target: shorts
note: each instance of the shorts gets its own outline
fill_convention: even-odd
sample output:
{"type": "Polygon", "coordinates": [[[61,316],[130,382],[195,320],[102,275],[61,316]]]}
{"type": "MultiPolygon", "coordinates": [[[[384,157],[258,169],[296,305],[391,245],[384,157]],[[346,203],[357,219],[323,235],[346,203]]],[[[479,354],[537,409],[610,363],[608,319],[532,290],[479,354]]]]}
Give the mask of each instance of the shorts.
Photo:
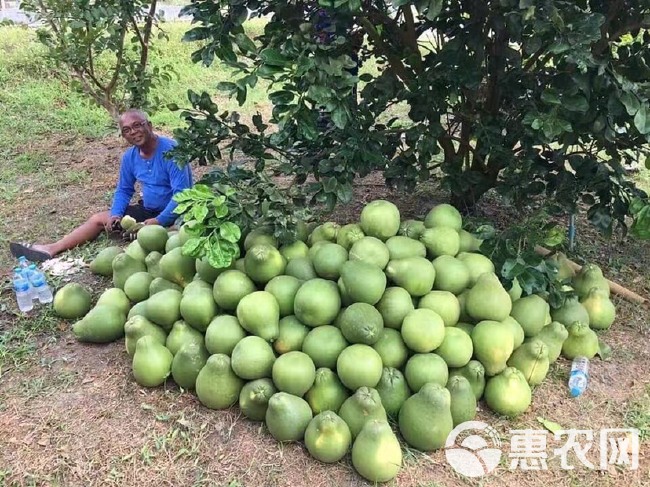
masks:
{"type": "Polygon", "coordinates": [[[145,208],[140,200],[139,204],[128,205],[126,209],[125,214],[134,218],[138,222],[142,222],[148,219],[157,217],[160,213],[160,211],[152,210],[145,208]]]}

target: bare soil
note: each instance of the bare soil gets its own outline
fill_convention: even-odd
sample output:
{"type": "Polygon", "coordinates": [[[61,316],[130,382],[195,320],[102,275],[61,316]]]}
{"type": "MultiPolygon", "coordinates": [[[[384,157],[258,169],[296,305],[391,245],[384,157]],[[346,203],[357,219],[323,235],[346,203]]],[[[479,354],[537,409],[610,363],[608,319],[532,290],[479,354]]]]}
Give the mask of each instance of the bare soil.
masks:
{"type": "MultiPolygon", "coordinates": [[[[47,332],[29,337],[35,341],[34,351],[17,364],[0,355],[0,485],[94,486],[193,485],[226,486],[351,486],[370,485],[353,471],[349,456],[335,465],[325,465],[311,458],[302,444],[281,444],[273,440],[262,424],[249,421],[234,407],[226,411],[213,411],[203,407],[192,393],[179,390],[171,381],[156,389],[141,388],[133,379],[123,341],[101,346],[77,343],[67,322],[50,317],[55,323],[47,332]]],[[[554,449],[563,445],[566,438],[555,440],[547,433],[547,470],[510,470],[510,430],[544,430],[537,417],[556,422],[566,429],[594,430],[593,444],[586,457],[598,466],[598,429],[628,426],[632,412],[650,417],[650,380],[649,311],[614,297],[619,313],[614,327],[602,337],[614,349],[609,361],[593,360],[588,393],[577,399],[569,398],[565,387],[570,364],[563,358],[553,365],[546,381],[533,392],[533,404],[526,413],[513,420],[497,417],[482,404],[477,418],[493,426],[503,441],[501,465],[491,474],[476,481],[457,474],[449,465],[442,450],[427,455],[405,448],[403,470],[389,485],[410,486],[522,486],[545,485],[566,486],[650,486],[650,445],[647,438],[641,442],[638,470],[611,466],[604,471],[586,468],[572,455],[568,456],[574,470],[563,470],[554,449]]],[[[0,234],[5,242],[13,239],[48,240],[58,237],[92,213],[107,208],[123,145],[116,137],[99,140],[54,140],[41,148],[53,162],[41,169],[47,176],[26,175],[16,199],[0,209],[0,234]],[[67,180],[62,175],[71,169],[87,175],[80,181],[67,180]]],[[[577,261],[589,260],[602,266],[609,277],[640,294],[649,296],[650,282],[647,267],[650,245],[626,239],[605,242],[579,218],[577,261]]],[[[331,218],[342,223],[356,220],[364,203],[381,197],[395,201],[405,218],[420,217],[434,204],[446,200],[446,194],[430,186],[408,194],[389,191],[375,174],[357,183],[353,203],[336,211],[331,218]]],[[[17,316],[7,279],[13,262],[4,243],[0,251],[0,268],[5,279],[0,298],[0,333],[7,335],[26,323],[17,316]]],[[[479,213],[502,225],[519,216],[492,195],[480,206],[479,213]]],[[[98,294],[111,284],[84,271],[74,277],[98,294]]],[[[84,248],[70,254],[84,256],[84,248]]]]}

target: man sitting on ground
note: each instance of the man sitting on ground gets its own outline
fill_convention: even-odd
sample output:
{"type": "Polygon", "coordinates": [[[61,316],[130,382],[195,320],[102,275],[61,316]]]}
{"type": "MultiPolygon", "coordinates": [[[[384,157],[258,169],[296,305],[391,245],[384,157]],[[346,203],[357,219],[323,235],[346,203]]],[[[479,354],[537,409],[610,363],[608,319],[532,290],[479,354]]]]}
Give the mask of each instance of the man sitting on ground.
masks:
{"type": "Polygon", "coordinates": [[[24,256],[31,261],[43,261],[49,259],[62,252],[98,237],[104,230],[109,231],[114,229],[124,215],[128,215],[145,225],[154,224],[165,226],[171,226],[178,216],[172,212],[178,204],[172,200],[174,194],[192,186],[192,175],[189,163],[181,169],[173,160],[165,158],[165,153],[177,145],[173,139],[154,133],[151,123],[145,113],[139,110],[131,109],[122,114],[119,119],[119,127],[122,135],[132,146],[123,155],[117,184],[112,206],[110,210],[94,214],[83,224],[56,242],[47,244],[10,244],[12,254],[17,257],[24,256]],[[142,184],[142,201],[131,206],[130,202],[135,190],[136,181],[142,184]]]}

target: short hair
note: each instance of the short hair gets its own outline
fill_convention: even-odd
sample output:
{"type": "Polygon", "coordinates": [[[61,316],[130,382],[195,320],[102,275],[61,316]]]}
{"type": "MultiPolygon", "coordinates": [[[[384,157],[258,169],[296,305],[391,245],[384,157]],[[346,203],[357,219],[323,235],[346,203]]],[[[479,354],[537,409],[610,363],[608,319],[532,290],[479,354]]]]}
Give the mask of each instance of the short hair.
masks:
{"type": "Polygon", "coordinates": [[[136,115],[144,120],[144,121],[149,122],[148,115],[143,111],[139,109],[129,109],[125,111],[121,114],[119,118],[119,123],[121,124],[122,123],[122,119],[127,115],[136,115]]]}

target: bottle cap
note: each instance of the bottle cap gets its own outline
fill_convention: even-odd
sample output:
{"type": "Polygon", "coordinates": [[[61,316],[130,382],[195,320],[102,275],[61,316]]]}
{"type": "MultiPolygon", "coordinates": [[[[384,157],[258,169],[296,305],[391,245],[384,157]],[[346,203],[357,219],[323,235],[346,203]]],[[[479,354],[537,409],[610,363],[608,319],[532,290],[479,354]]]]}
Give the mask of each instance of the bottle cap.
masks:
{"type": "Polygon", "coordinates": [[[577,387],[571,387],[570,389],[570,393],[572,397],[576,397],[580,395],[583,392],[577,387]]]}
{"type": "Polygon", "coordinates": [[[27,281],[23,279],[17,279],[14,283],[14,288],[16,292],[24,292],[29,290],[29,285],[27,281]]]}

